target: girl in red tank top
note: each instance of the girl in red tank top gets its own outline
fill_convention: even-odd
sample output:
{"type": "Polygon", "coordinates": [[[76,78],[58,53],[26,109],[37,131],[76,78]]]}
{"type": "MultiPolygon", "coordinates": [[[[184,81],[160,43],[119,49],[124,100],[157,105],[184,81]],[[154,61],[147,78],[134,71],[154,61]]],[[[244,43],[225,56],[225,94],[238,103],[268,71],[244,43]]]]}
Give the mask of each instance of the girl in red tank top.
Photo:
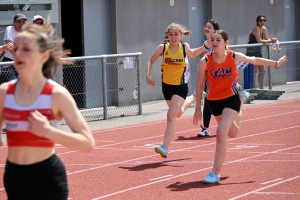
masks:
{"type": "MultiPolygon", "coordinates": [[[[59,144],[73,149],[87,152],[92,150],[95,144],[93,136],[88,125],[77,108],[75,101],[67,89],[52,80],[52,73],[55,68],[67,63],[61,59],[69,53],[61,50],[63,44],[63,40],[56,40],[53,36],[54,31],[51,23],[48,19],[44,26],[33,24],[25,25],[16,37],[13,46],[14,66],[19,75],[19,78],[0,85],[0,125],[5,122],[7,131],[7,158],[3,177],[5,189],[8,199],[68,199],[68,187],[67,183],[66,170],[62,162],[56,154],[54,145],[59,144]],[[64,119],[72,131],[65,131],[58,128],[60,119],[64,119]]],[[[3,145],[0,136],[0,146],[3,145]]]]}
{"type": "Polygon", "coordinates": [[[216,143],[216,150],[213,168],[206,178],[202,179],[204,183],[216,183],[220,181],[220,173],[224,160],[225,161],[227,137],[236,137],[240,126],[242,114],[241,110],[240,110],[243,104],[239,98],[236,86],[238,79],[238,75],[236,65],[239,62],[244,62],[251,63],[254,65],[263,65],[274,66],[276,69],[288,60],[286,56],[281,57],[278,61],[257,57],[248,57],[241,53],[231,51],[227,49],[228,41],[228,36],[226,32],[222,30],[213,31],[211,38],[212,52],[200,60],[198,76],[197,92],[196,97],[196,106],[193,119],[193,123],[197,125],[198,121],[202,119],[201,106],[201,95],[203,91],[203,82],[205,74],[208,81],[207,88],[207,98],[209,107],[218,124],[216,131],[217,142],[216,143]]]}

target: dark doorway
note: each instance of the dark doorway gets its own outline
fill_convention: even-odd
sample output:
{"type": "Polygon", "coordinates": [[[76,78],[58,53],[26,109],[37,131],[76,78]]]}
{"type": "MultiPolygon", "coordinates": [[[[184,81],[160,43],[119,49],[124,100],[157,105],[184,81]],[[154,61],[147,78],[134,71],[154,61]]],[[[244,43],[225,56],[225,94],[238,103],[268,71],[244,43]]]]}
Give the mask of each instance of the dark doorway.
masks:
{"type": "MultiPolygon", "coordinates": [[[[65,40],[64,48],[72,51],[71,57],[83,56],[83,40],[82,29],[83,31],[82,22],[83,21],[82,14],[82,0],[77,0],[67,1],[61,0],[61,14],[62,32],[62,36],[65,40]]],[[[84,70],[85,72],[84,62],[80,62],[76,61],[73,66],[64,66],[63,71],[63,76],[64,84],[70,92],[75,100],[79,108],[85,108],[85,83],[84,70]]]]}

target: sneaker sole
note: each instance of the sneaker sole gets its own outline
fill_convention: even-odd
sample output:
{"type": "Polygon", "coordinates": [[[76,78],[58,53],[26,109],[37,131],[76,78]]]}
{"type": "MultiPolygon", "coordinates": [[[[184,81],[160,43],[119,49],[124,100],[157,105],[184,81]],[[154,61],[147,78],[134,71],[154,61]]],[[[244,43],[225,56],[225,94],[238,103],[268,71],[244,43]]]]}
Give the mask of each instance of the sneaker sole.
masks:
{"type": "Polygon", "coordinates": [[[156,148],[154,149],[156,153],[161,155],[161,157],[166,158],[168,157],[160,150],[161,149],[156,148]]]}
{"type": "Polygon", "coordinates": [[[202,182],[205,184],[214,184],[219,182],[220,181],[214,182],[208,182],[203,180],[202,182]]]}
{"type": "Polygon", "coordinates": [[[199,134],[196,136],[201,137],[206,137],[210,135],[205,135],[199,134]]]}

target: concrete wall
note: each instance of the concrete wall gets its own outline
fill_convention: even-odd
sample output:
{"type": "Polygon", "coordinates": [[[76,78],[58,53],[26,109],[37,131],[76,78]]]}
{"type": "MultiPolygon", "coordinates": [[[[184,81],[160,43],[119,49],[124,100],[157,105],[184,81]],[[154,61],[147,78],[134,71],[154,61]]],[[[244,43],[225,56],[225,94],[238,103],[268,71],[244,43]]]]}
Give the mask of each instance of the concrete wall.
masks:
{"type": "Polygon", "coordinates": [[[220,25],[221,29],[225,30],[229,35],[229,42],[231,45],[240,44],[244,44],[248,42],[249,33],[256,24],[256,17],[261,14],[265,15],[267,20],[266,25],[270,37],[275,37],[279,39],[279,41],[286,41],[286,34],[284,14],[284,1],[279,0],[274,0],[274,4],[270,4],[270,0],[224,0],[206,0],[211,1],[212,5],[212,17],[217,20],[220,25]]]}
{"type": "MultiPolygon", "coordinates": [[[[115,53],[123,53],[142,52],[142,82],[142,91],[143,101],[150,101],[164,98],[161,91],[161,69],[160,67],[161,61],[160,57],[157,61],[154,66],[151,76],[157,84],[154,87],[148,86],[145,80],[146,69],[148,61],[159,44],[161,43],[168,25],[174,22],[182,24],[189,28],[188,7],[188,1],[186,0],[175,1],[174,7],[169,5],[170,0],[153,0],[149,1],[139,0],[115,0],[116,18],[116,33],[111,33],[116,35],[115,41],[117,41],[117,49],[115,53]]],[[[185,41],[189,40],[188,36],[185,41]]]]}

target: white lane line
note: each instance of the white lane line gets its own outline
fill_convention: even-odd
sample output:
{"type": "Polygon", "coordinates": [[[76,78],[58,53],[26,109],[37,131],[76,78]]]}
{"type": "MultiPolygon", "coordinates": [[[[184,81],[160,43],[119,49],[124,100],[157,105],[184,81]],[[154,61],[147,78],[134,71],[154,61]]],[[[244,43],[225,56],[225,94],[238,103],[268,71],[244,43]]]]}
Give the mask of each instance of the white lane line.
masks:
{"type": "Polygon", "coordinates": [[[279,146],[285,145],[287,144],[270,144],[256,143],[241,143],[235,142],[237,143],[229,143],[232,144],[238,144],[247,145],[251,145],[266,146],[267,145],[274,146],[281,145],[279,146]]]}
{"type": "Polygon", "coordinates": [[[150,179],[148,180],[152,181],[165,178],[173,176],[172,174],[168,175],[155,178],[150,179]]]}
{"type": "Polygon", "coordinates": [[[279,195],[277,194],[282,195],[296,195],[294,194],[300,195],[300,193],[294,192],[296,193],[292,193],[280,192],[254,192],[254,194],[264,194],[269,195],[274,194],[279,195]]]}
{"type": "MultiPolygon", "coordinates": [[[[110,166],[121,164],[128,162],[139,160],[152,157],[157,156],[157,154],[153,154],[153,155],[146,156],[137,158],[135,158],[128,160],[121,161],[113,163],[108,163],[110,164],[100,166],[98,167],[90,168],[82,170],[76,171],[69,173],[68,174],[68,175],[75,174],[88,171],[93,170],[110,166]]],[[[250,137],[254,137],[258,135],[262,135],[264,134],[276,132],[300,127],[300,124],[299,126],[295,126],[286,128],[269,131],[256,134],[248,135],[246,136],[229,139],[229,141],[241,139],[250,137]]],[[[210,142],[212,143],[208,143],[201,145],[195,146],[182,149],[175,150],[168,152],[170,153],[192,149],[211,145],[217,143],[215,142],[210,142]]],[[[265,155],[265,153],[260,154],[263,155],[265,155]]],[[[300,146],[296,146],[299,147],[300,147],[300,146]]],[[[248,157],[251,158],[253,157],[248,157]]],[[[267,153],[268,155],[268,152],[267,153]]]]}
{"type": "Polygon", "coordinates": [[[247,193],[245,193],[241,195],[228,199],[230,200],[234,200],[247,196],[251,194],[253,194],[260,191],[274,186],[279,185],[286,182],[291,181],[300,177],[300,176],[297,176],[287,179],[284,180],[273,184],[265,187],[260,188],[256,190],[251,191],[247,193]]]}
{"type": "Polygon", "coordinates": [[[260,184],[267,184],[278,181],[283,179],[284,178],[280,178],[273,180],[262,183],[260,184]]]}
{"type": "MultiPolygon", "coordinates": [[[[164,136],[162,135],[157,135],[159,136],[155,136],[146,138],[142,138],[135,140],[131,140],[117,143],[104,145],[98,146],[99,147],[103,147],[115,145],[124,144],[132,142],[142,141],[144,140],[156,138],[164,136]]],[[[255,118],[241,121],[244,122],[258,120],[266,118],[276,117],[282,115],[287,115],[293,113],[300,112],[300,109],[299,111],[295,111],[291,112],[277,114],[275,115],[270,115],[263,117],[255,118]]],[[[198,126],[196,129],[191,129],[183,131],[176,132],[175,135],[182,133],[194,131],[198,131],[199,130],[198,126]]],[[[56,155],[61,155],[71,153],[80,152],[77,150],[73,150],[75,151],[63,152],[64,153],[59,153],[56,155]]],[[[217,125],[213,126],[210,127],[217,127],[217,125]]],[[[283,130],[281,129],[280,129],[278,130],[283,130]]]]}
{"type": "MultiPolygon", "coordinates": [[[[101,199],[119,194],[129,191],[141,188],[148,186],[165,181],[184,176],[189,175],[203,171],[209,169],[213,168],[211,167],[206,167],[208,168],[203,168],[199,170],[187,172],[188,173],[181,174],[167,178],[159,180],[149,183],[129,188],[112,193],[92,199],[92,200],[96,200],[101,199]]],[[[291,147],[274,151],[260,154],[260,155],[251,156],[249,157],[236,160],[225,163],[223,164],[225,165],[233,163],[235,163],[249,159],[275,153],[282,151],[288,150],[300,147],[300,145],[292,147],[291,147]]],[[[300,176],[298,176],[291,179],[286,180],[286,181],[295,179],[296,178],[300,177],[300,176]]],[[[260,189],[259,190],[255,190],[252,192],[260,191],[260,189]]],[[[267,188],[269,187],[264,187],[267,188]]],[[[280,183],[282,183],[281,181],[280,183]]]]}

